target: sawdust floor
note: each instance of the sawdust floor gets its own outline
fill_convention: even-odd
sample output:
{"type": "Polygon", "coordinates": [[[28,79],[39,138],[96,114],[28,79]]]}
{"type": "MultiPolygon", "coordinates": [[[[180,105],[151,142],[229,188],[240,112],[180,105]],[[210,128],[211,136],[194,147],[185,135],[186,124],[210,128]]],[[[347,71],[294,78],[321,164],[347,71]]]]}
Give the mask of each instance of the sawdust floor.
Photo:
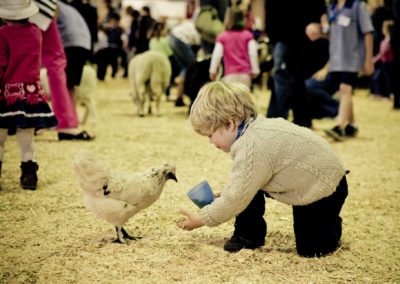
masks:
{"type": "MultiPolygon", "coordinates": [[[[93,142],[58,142],[53,130],[36,137],[37,160],[40,166],[39,174],[40,184],[37,192],[25,191],[19,187],[19,153],[14,136],[7,141],[1,180],[0,203],[0,283],[169,283],[173,282],[198,283],[400,283],[400,221],[400,111],[392,111],[392,102],[370,99],[366,91],[358,90],[355,96],[355,109],[360,127],[359,138],[340,143],[331,143],[352,173],[348,176],[350,194],[342,212],[344,233],[340,250],[328,257],[311,259],[302,258],[296,255],[292,225],[291,207],[268,199],[266,216],[268,231],[265,247],[254,251],[244,250],[235,254],[225,253],[222,248],[223,243],[232,233],[232,221],[215,228],[203,228],[189,233],[176,229],[175,222],[180,218],[178,208],[197,209],[186,196],[188,188],[206,178],[217,192],[229,176],[230,157],[208,144],[208,139],[195,134],[191,129],[187,119],[187,107],[175,108],[172,102],[162,101],[162,117],[137,118],[127,82],[121,79],[99,83],[96,98],[98,109],[98,124],[94,129],[98,138],[93,142]],[[176,164],[179,183],[168,181],[159,200],[149,208],[132,218],[125,227],[132,235],[144,237],[138,241],[131,241],[124,245],[112,243],[116,233],[113,226],[95,217],[84,208],[81,192],[71,168],[72,157],[81,148],[89,148],[103,158],[113,170],[139,171],[164,161],[171,161],[176,164]]],[[[269,95],[265,91],[257,93],[256,98],[261,113],[265,113],[269,95]]],[[[324,137],[323,129],[335,125],[333,120],[314,121],[315,131],[324,137]]]]}

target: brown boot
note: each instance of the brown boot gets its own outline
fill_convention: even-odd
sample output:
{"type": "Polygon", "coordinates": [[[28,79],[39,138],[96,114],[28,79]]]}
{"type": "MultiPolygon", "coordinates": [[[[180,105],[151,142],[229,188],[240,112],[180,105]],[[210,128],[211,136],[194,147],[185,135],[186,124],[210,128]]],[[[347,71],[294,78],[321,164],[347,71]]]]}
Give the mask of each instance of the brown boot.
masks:
{"type": "Polygon", "coordinates": [[[23,189],[36,190],[38,180],[37,175],[37,171],[39,167],[37,163],[32,161],[29,161],[25,162],[21,162],[21,172],[20,183],[23,189]]]}

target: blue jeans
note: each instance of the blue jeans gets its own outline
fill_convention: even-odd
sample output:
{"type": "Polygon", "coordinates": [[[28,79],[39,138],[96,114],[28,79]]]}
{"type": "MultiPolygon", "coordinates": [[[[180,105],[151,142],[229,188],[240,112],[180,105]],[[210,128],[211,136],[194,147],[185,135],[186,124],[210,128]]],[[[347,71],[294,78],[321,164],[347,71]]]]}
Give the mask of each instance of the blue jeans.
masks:
{"type": "Polygon", "coordinates": [[[311,108],[310,106],[312,118],[318,118],[316,119],[327,117],[333,118],[337,116],[338,113],[339,103],[333,96],[337,89],[331,87],[328,80],[320,81],[310,78],[305,81],[306,88],[309,96],[310,96],[311,108]]]}
{"type": "Polygon", "coordinates": [[[273,50],[274,72],[273,79],[274,80],[270,103],[268,110],[267,117],[281,117],[287,119],[288,117],[289,109],[292,109],[294,118],[293,122],[301,126],[311,127],[311,118],[309,110],[309,101],[305,87],[304,80],[303,51],[301,46],[289,46],[279,41],[274,47],[273,50]]]}
{"type": "Polygon", "coordinates": [[[174,58],[180,67],[181,71],[180,72],[180,76],[185,77],[187,69],[192,62],[196,60],[195,54],[192,49],[191,46],[185,43],[173,35],[171,34],[169,37],[169,44],[172,50],[173,50],[173,54],[174,58]]]}
{"type": "Polygon", "coordinates": [[[374,94],[383,96],[389,98],[392,88],[392,81],[391,74],[392,70],[391,69],[392,67],[391,62],[381,62],[381,63],[377,65],[371,79],[371,93],[374,94]]]}

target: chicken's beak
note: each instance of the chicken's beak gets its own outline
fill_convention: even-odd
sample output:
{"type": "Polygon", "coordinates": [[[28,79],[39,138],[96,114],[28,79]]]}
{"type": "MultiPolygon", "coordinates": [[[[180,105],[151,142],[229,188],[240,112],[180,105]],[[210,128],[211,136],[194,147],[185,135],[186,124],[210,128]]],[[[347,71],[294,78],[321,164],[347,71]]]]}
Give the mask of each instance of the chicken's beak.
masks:
{"type": "Polygon", "coordinates": [[[166,177],[168,178],[166,179],[172,179],[176,181],[177,183],[177,179],[174,173],[173,172],[169,172],[166,177]]]}

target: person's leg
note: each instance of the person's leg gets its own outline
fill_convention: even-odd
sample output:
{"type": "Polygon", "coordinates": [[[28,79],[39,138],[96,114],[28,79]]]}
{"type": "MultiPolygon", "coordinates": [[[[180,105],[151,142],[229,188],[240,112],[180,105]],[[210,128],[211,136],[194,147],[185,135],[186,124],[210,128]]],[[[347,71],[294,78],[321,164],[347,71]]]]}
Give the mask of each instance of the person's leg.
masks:
{"type": "Polygon", "coordinates": [[[357,73],[349,72],[331,72],[330,75],[334,85],[338,85],[339,101],[339,105],[338,120],[337,125],[333,128],[325,131],[327,135],[328,135],[337,141],[341,141],[346,137],[354,137],[358,134],[358,129],[355,125],[355,118],[352,98],[357,78],[357,73]]]}
{"type": "Polygon", "coordinates": [[[311,78],[305,81],[306,88],[308,93],[310,97],[310,103],[311,107],[310,111],[312,115],[312,118],[321,118],[328,117],[333,118],[337,116],[338,112],[339,102],[333,98],[331,93],[329,92],[326,80],[322,81],[319,81],[311,78]]]}
{"type": "Polygon", "coordinates": [[[169,39],[169,43],[173,51],[173,55],[176,61],[181,67],[180,73],[176,80],[177,86],[177,93],[176,97],[177,97],[175,104],[177,106],[184,106],[183,100],[184,82],[187,70],[190,64],[195,61],[195,55],[191,47],[172,35],[170,35],[169,39]]]}
{"type": "Polygon", "coordinates": [[[392,88],[391,71],[391,66],[392,68],[391,62],[387,62],[382,66],[382,70],[383,84],[383,91],[382,93],[383,97],[388,98],[390,98],[390,93],[391,95],[392,88]]]}
{"type": "Polygon", "coordinates": [[[267,117],[272,118],[277,117],[281,117],[287,119],[288,117],[290,103],[290,99],[293,94],[293,90],[292,86],[291,77],[287,67],[287,59],[289,55],[289,51],[286,45],[281,43],[277,43],[273,49],[274,74],[273,79],[274,95],[274,99],[270,101],[267,117]]]}
{"type": "Polygon", "coordinates": [[[73,47],[68,49],[67,56],[68,61],[73,61],[68,63],[67,64],[67,75],[68,85],[70,89],[70,93],[72,97],[75,106],[76,108],[77,95],[79,91],[79,88],[81,84],[83,69],[88,60],[90,55],[89,50],[79,47],[73,47]]]}
{"type": "Polygon", "coordinates": [[[296,248],[299,255],[305,257],[319,257],[334,252],[340,245],[340,241],[342,233],[342,220],[339,214],[346,198],[348,194],[348,189],[346,177],[343,177],[333,194],[327,197],[308,205],[302,206],[293,206],[293,224],[296,243],[296,248]]]}
{"type": "Polygon", "coordinates": [[[382,87],[384,83],[382,79],[383,72],[382,67],[383,67],[382,63],[378,63],[380,64],[376,64],[376,67],[374,72],[371,77],[371,85],[370,89],[371,95],[381,95],[382,93],[382,87]]]}
{"type": "Polygon", "coordinates": [[[20,182],[23,189],[35,190],[37,186],[38,179],[37,175],[37,171],[39,167],[37,163],[34,160],[34,153],[35,155],[34,146],[34,128],[29,128],[27,129],[17,129],[16,135],[16,139],[20,149],[21,155],[21,173],[20,182]]]}
{"type": "Polygon", "coordinates": [[[51,96],[51,102],[54,113],[59,123],[57,127],[59,130],[64,129],[77,128],[79,123],[77,113],[68,90],[65,70],[66,66],[66,59],[63,46],[59,32],[54,21],[53,20],[47,31],[42,33],[43,38],[42,47],[42,62],[47,71],[51,96]]]}
{"type": "Polygon", "coordinates": [[[7,139],[8,131],[8,129],[4,128],[0,128],[0,161],[3,161],[4,153],[4,149],[5,143],[7,139]]]}
{"type": "Polygon", "coordinates": [[[119,51],[119,55],[121,58],[121,67],[123,68],[124,72],[123,74],[123,78],[127,78],[128,76],[128,54],[126,49],[122,48],[120,48],[119,51]]]}
{"type": "Polygon", "coordinates": [[[33,161],[35,160],[34,139],[34,128],[29,128],[27,129],[17,129],[16,135],[16,139],[20,149],[21,160],[22,162],[33,161]]]}
{"type": "Polygon", "coordinates": [[[341,84],[339,88],[339,97],[340,101],[339,108],[338,120],[338,124],[340,128],[344,129],[347,124],[350,123],[354,122],[353,106],[352,93],[353,90],[351,86],[347,84],[341,84]]]}
{"type": "Polygon", "coordinates": [[[297,124],[297,125],[309,128],[313,127],[312,126],[311,114],[310,103],[310,99],[305,86],[304,78],[299,74],[294,75],[295,82],[294,87],[295,88],[293,98],[292,96],[291,104],[293,112],[293,123],[297,124]]]}
{"type": "Polygon", "coordinates": [[[112,72],[111,77],[114,78],[115,78],[116,74],[117,74],[119,65],[118,58],[120,54],[120,49],[116,48],[110,48],[110,61],[112,69],[112,72]]]}
{"type": "Polygon", "coordinates": [[[265,203],[264,192],[260,190],[255,196],[247,208],[236,217],[235,222],[235,227],[233,235],[224,245],[224,250],[232,252],[238,251],[242,249],[254,249],[263,246],[265,242],[265,238],[267,230],[267,225],[263,217],[265,210],[265,203]]]}
{"type": "Polygon", "coordinates": [[[290,79],[292,83],[292,88],[293,94],[290,101],[290,106],[293,111],[293,123],[304,127],[311,128],[312,124],[310,103],[310,98],[306,89],[305,83],[306,75],[306,70],[308,65],[312,65],[312,62],[305,62],[307,48],[305,44],[302,47],[301,43],[300,46],[290,46],[290,53],[287,59],[287,67],[290,73],[290,79]]]}
{"type": "MultiPolygon", "coordinates": [[[[5,142],[7,138],[8,133],[8,129],[2,128],[0,128],[0,176],[1,178],[1,173],[2,163],[4,156],[4,150],[5,142]]],[[[1,189],[1,184],[0,187],[1,189]]]]}
{"type": "Polygon", "coordinates": [[[106,75],[108,63],[108,48],[106,48],[98,50],[95,56],[96,57],[97,71],[97,76],[98,80],[103,81],[104,81],[106,75]]]}

